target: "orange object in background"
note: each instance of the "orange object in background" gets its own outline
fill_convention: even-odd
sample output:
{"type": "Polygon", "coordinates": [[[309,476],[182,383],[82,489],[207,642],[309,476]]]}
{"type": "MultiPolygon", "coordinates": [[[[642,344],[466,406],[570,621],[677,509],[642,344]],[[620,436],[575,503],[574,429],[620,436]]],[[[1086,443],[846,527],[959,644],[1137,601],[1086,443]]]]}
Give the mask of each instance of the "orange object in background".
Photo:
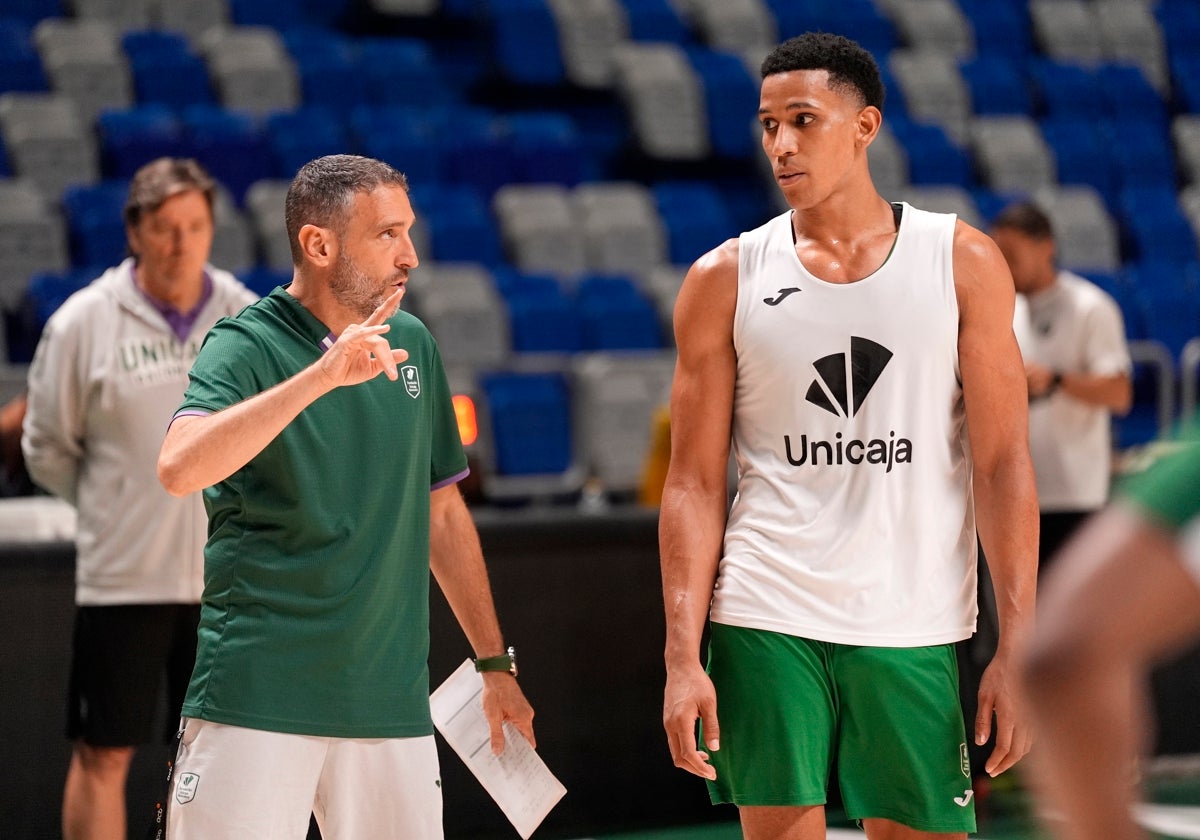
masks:
{"type": "Polygon", "coordinates": [[[474,444],[478,437],[478,426],[475,403],[470,396],[463,394],[457,394],[452,397],[452,402],[456,417],[461,440],[463,445],[468,447],[474,444]]]}

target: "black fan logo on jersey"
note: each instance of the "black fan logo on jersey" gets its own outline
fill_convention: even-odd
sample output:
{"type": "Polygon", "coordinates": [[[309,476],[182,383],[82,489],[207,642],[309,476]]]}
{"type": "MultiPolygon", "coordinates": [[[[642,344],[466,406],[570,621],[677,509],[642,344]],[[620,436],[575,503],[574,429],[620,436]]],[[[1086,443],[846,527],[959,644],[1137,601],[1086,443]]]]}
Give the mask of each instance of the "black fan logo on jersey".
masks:
{"type": "Polygon", "coordinates": [[[802,289],[796,287],[780,288],[775,298],[764,298],[763,302],[770,306],[777,306],[784,300],[791,295],[802,291],[802,289]]]}
{"type": "Polygon", "coordinates": [[[835,415],[849,417],[856,415],[893,355],[889,349],[868,339],[852,335],[850,343],[850,383],[847,382],[846,353],[837,353],[822,358],[812,363],[819,376],[811,384],[806,394],[807,401],[835,415]]]}

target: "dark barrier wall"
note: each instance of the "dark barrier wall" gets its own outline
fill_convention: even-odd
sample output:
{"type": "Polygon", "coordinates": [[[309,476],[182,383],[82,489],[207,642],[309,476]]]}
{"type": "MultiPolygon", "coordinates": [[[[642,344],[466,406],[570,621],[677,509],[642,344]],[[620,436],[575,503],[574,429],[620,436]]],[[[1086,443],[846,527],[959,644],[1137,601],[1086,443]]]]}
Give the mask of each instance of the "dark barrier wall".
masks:
{"type": "MultiPolygon", "coordinates": [[[[497,517],[480,517],[480,529],[506,639],[518,648],[523,688],[535,707],[539,753],[569,791],[535,836],[542,838],[571,838],[653,826],[735,819],[733,810],[709,806],[703,782],[672,767],[661,725],[663,618],[654,516],[638,512],[600,517],[546,514],[534,516],[518,511],[497,517]]],[[[60,836],[59,811],[69,749],[61,733],[73,606],[73,547],[67,544],[17,546],[0,544],[0,794],[0,836],[10,840],[46,840],[60,836]]],[[[450,838],[513,838],[517,835],[458,758],[441,743],[446,834],[450,838]]],[[[435,584],[431,610],[431,682],[435,687],[472,653],[435,584]]],[[[166,748],[141,752],[130,775],[131,838],[140,838],[158,789],[166,748]]]]}
{"type": "MultiPolygon", "coordinates": [[[[537,710],[538,751],[569,791],[535,837],[574,838],[649,827],[736,819],[732,809],[709,806],[702,781],[672,767],[661,726],[663,619],[654,516],[637,512],[590,517],[568,512],[529,513],[480,516],[480,531],[507,640],[519,649],[522,685],[537,710]]],[[[59,837],[59,810],[69,748],[62,736],[64,696],[73,604],[73,548],[66,544],[18,546],[0,544],[0,792],[0,836],[10,840],[43,840],[59,837]]],[[[1159,753],[1200,752],[1200,726],[1195,713],[1200,674],[1200,651],[1194,650],[1155,673],[1159,753]]],[[[447,837],[477,840],[517,836],[459,759],[441,745],[447,837]]],[[[471,653],[440,593],[432,599],[431,679],[435,687],[471,653]]],[[[141,753],[131,776],[131,837],[139,838],[160,783],[165,747],[141,753]]]]}

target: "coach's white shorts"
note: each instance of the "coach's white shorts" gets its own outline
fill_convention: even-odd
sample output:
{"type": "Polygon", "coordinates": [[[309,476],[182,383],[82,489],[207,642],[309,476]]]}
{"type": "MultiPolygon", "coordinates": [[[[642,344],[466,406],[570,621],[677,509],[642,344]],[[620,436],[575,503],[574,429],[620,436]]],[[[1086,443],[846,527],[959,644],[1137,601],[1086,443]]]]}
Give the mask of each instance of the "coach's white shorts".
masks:
{"type": "Polygon", "coordinates": [[[168,839],[178,840],[305,840],[311,812],[316,816],[324,840],[442,840],[442,802],[438,759],[433,736],[387,739],[352,739],[287,734],[188,719],[177,757],[168,804],[168,839]]]}

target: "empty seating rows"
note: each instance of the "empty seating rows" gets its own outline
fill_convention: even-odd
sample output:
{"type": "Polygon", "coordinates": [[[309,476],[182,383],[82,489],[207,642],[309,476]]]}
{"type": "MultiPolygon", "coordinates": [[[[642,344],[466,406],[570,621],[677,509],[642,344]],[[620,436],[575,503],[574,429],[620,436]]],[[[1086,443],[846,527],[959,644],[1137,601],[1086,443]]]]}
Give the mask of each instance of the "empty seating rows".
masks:
{"type": "MultiPolygon", "coordinates": [[[[885,127],[871,152],[872,171],[883,194],[952,212],[981,227],[1002,204],[1018,196],[1035,196],[1056,220],[1063,264],[1112,282],[1130,302],[1131,334],[1154,336],[1176,351],[1189,330],[1185,306],[1173,326],[1155,318],[1144,285],[1167,271],[1193,276],[1200,229],[1200,49],[1200,11],[1191,0],[1038,0],[1005,4],[982,0],[483,0],[368,0],[375,14],[398,16],[387,37],[362,37],[339,25],[354,4],[308,0],[15,0],[0,13],[0,172],[41,197],[23,204],[24,221],[0,219],[0,237],[36,230],[20,249],[0,256],[10,297],[34,271],[85,273],[124,250],[119,226],[104,210],[138,164],[158,154],[192,154],[210,167],[224,185],[214,259],[269,289],[291,266],[281,219],[281,186],[304,161],[328,152],[355,151],[383,158],[410,172],[421,222],[414,235],[430,274],[470,261],[492,277],[506,324],[478,358],[501,358],[534,350],[568,352],[610,340],[566,312],[585,299],[585,275],[622,276],[653,306],[658,347],[670,342],[666,316],[683,264],[780,207],[758,146],[754,114],[758,61],[774,41],[808,28],[844,32],[876,52],[889,87],[885,127]],[[430,39],[405,36],[404,20],[418,18],[430,39]],[[663,176],[646,178],[656,161],[667,165],[663,176]],[[544,336],[523,329],[525,323],[544,324],[544,336]]],[[[426,317],[460,333],[468,357],[475,323],[432,291],[426,317]]],[[[598,297],[629,298],[598,282],[598,297]]]]}

